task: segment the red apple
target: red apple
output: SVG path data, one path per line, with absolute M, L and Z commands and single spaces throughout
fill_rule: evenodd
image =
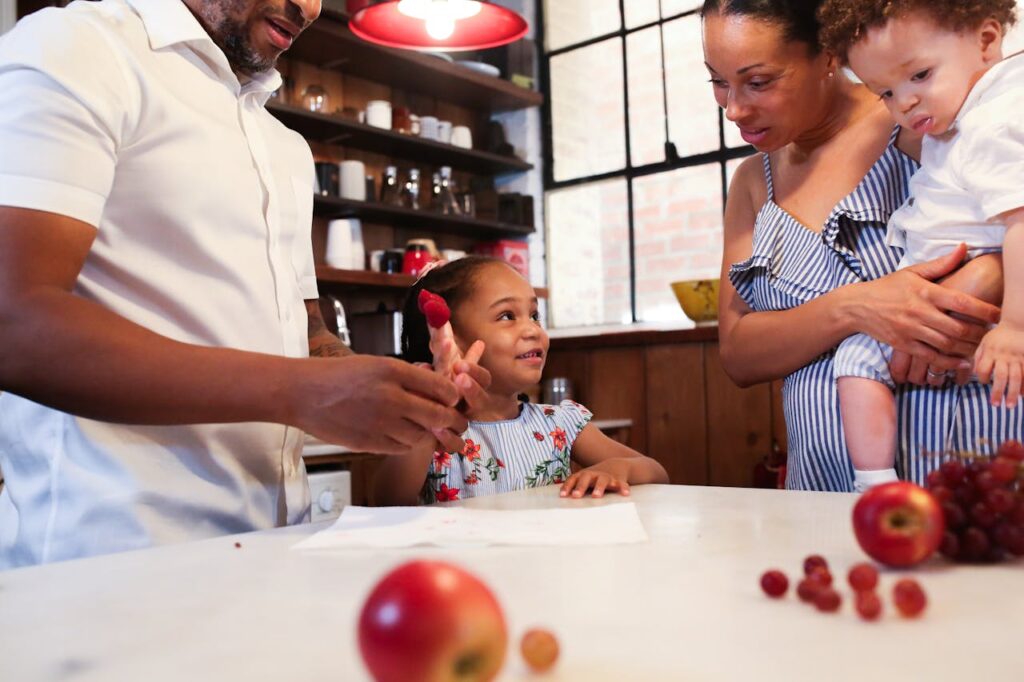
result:
M 862 549 L 876 561 L 890 566 L 903 567 L 915 565 L 931 556 L 941 544 L 945 528 L 945 521 L 941 507 L 928 491 L 912 483 L 906 482 L 892 482 L 875 487 L 863 493 L 854 508 L 852 518 L 855 535 Z
M 470 682 L 491 680 L 496 676 L 504 661 L 508 637 L 502 609 L 490 589 L 475 576 L 451 564 L 433 561 L 413 561 L 400 566 L 385 576 L 374 588 L 363 606 L 358 627 L 359 646 L 365 662 L 376 682 L 436 682 L 449 681 Z

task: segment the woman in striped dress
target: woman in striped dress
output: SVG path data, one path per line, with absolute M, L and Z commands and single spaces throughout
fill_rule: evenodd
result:
M 762 153 L 744 161 L 734 176 L 727 201 L 719 325 L 722 361 L 728 374 L 742 386 L 784 377 L 783 394 L 789 453 L 787 488 L 840 491 L 852 491 L 853 472 L 844 441 L 832 366 L 835 346 L 851 333 L 865 333 L 897 349 L 892 372 L 897 381 L 910 379 L 898 389 L 899 448 L 896 467 L 902 478 L 921 482 L 940 459 L 927 453 L 983 449 L 986 442 L 1023 437 L 1022 412 L 990 407 L 986 385 L 926 387 L 925 368 L 958 369 L 999 311 L 985 300 L 997 300 L 1001 286 L 1001 263 L 995 256 L 976 259 L 956 271 L 964 256 L 962 248 L 946 257 L 894 273 L 900 254 L 885 244 L 886 221 L 906 197 L 920 143 L 895 128 L 883 104 L 864 87 L 847 79 L 834 58 L 817 47 L 816 0 L 706 0 L 702 11 L 706 62 L 717 101 L 745 139 Z M 981 321 L 975 325 L 948 315 L 949 311 Z
M 491 381 L 484 398 L 467 415 L 470 421 L 462 451 L 436 450 L 432 442 L 412 454 L 390 458 L 381 467 L 375 478 L 375 502 L 382 504 L 410 504 L 419 498 L 424 502 L 447 501 L 556 484 L 564 497 L 602 496 L 607 490 L 627 494 L 632 483 L 668 483 L 668 475 L 659 463 L 611 439 L 589 423 L 593 415 L 584 407 L 568 399 L 557 405 L 537 405 L 521 400 L 519 395 L 540 381 L 549 345 L 547 333 L 538 321 L 537 296 L 527 281 L 503 261 L 473 255 L 430 270 L 412 287 L 403 310 L 402 349 L 406 361 L 433 363 L 436 371 L 448 373 L 460 358 L 478 358 L 479 365 L 490 372 Z M 423 289 L 442 297 L 451 309 L 451 325 L 429 333 L 427 322 L 417 303 Z M 581 469 L 572 473 L 572 461 Z M 478 341 L 484 344 L 482 357 Z

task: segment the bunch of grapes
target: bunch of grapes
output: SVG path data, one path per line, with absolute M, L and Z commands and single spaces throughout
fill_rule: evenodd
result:
M 947 460 L 927 477 L 927 487 L 942 507 L 947 528 L 940 550 L 943 555 L 957 562 L 989 563 L 1002 561 L 1010 555 L 1024 556 L 1024 445 L 1017 441 L 1011 440 L 1003 443 L 993 458 L 981 457 Z

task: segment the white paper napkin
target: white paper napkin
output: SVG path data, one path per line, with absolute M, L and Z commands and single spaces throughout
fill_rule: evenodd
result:
M 624 544 L 648 541 L 647 535 L 632 501 L 599 506 L 574 509 L 515 510 L 487 510 L 462 508 L 412 507 L 346 507 L 334 525 L 294 545 L 293 549 L 312 550 L 373 547 L 378 548 L 426 545 L 454 547 L 498 545 L 574 546 Z

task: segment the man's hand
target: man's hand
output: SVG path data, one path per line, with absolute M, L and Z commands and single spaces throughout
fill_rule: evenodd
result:
M 469 422 L 454 408 L 461 396 L 454 383 L 430 371 L 395 359 L 370 356 L 353 356 L 345 358 L 308 361 L 294 387 L 298 394 L 291 400 L 294 407 L 290 422 L 319 438 L 357 450 L 385 454 L 405 454 L 421 446 L 426 436 L 436 438 L 447 451 L 459 451 L 463 444 L 457 434 L 465 432 Z

